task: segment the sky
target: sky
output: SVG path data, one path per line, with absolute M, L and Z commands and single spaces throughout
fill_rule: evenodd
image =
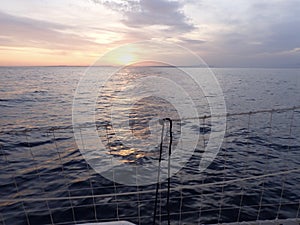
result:
M 183 46 L 198 55 L 210 66 L 221 67 L 300 67 L 300 0 L 181 0 L 177 1 L 165 0 L 42 0 L 11 0 L 1 2 L 0 9 L 0 66 L 31 66 L 68 65 L 87 66 L 92 64 L 104 54 L 122 45 L 146 40 L 165 41 Z M 127 64 L 133 57 L 129 56 L 112 60 L 111 64 Z M 190 65 L 184 57 L 173 53 L 168 57 L 178 57 L 183 65 Z

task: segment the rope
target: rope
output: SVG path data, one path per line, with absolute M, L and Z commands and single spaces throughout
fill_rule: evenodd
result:
M 172 120 L 170 118 L 166 118 L 167 121 L 169 121 L 169 131 L 170 135 L 169 144 L 168 161 L 168 179 L 167 196 L 167 207 L 168 221 L 168 225 L 170 225 L 170 202 L 169 204 L 170 198 L 170 180 L 171 182 L 170 173 L 171 156 L 172 148 L 172 141 L 173 137 L 172 130 Z
M 117 206 L 117 217 L 119 221 L 119 209 L 118 196 L 126 196 L 152 193 L 155 191 L 155 204 L 153 218 L 153 224 L 155 225 L 158 216 L 158 212 L 162 212 L 158 207 L 163 205 L 162 202 L 159 203 L 158 197 L 160 193 L 166 192 L 167 196 L 167 202 L 166 204 L 168 225 L 170 225 L 170 214 L 172 216 L 170 204 L 170 195 L 171 191 L 175 191 L 187 189 L 192 189 L 222 185 L 222 192 L 224 191 L 223 186 L 237 182 L 260 179 L 265 179 L 266 177 L 281 176 L 292 173 L 300 172 L 300 168 L 290 169 L 290 171 L 287 165 L 286 171 L 282 171 L 271 173 L 265 168 L 263 175 L 253 176 L 247 177 L 247 173 L 244 178 L 240 178 L 226 181 L 225 178 L 219 182 L 204 183 L 195 185 L 183 185 L 171 188 L 171 179 L 170 175 L 173 134 L 172 130 L 173 126 L 173 121 L 179 121 L 197 119 L 203 119 L 217 117 L 227 117 L 243 115 L 248 115 L 250 119 L 253 114 L 266 113 L 271 113 L 270 124 L 270 130 L 272 130 L 272 117 L 273 113 L 279 113 L 293 111 L 290 127 L 289 134 L 291 137 L 294 113 L 299 113 L 300 106 L 297 107 L 263 110 L 235 113 L 228 113 L 221 115 L 206 115 L 199 117 L 195 117 L 176 119 L 166 118 L 160 121 L 162 128 L 160 147 L 156 190 L 151 190 L 139 191 L 131 192 L 117 193 L 117 189 L 114 182 L 114 187 L 115 193 L 95 195 L 92 190 L 92 195 L 80 196 L 71 196 L 68 185 L 67 184 L 68 197 L 51 197 L 43 196 L 36 198 L 20 198 L 21 196 L 17 188 L 17 199 L 0 199 L 0 203 L 4 203 L 6 204 L 19 202 L 20 203 L 36 201 L 45 201 L 70 200 L 72 211 L 74 211 L 72 200 L 80 199 L 93 198 L 94 210 L 96 220 L 97 220 L 95 198 L 104 198 L 113 196 Z M 67 133 L 66 129 L 72 129 L 72 126 L 61 126 L 59 127 L 40 127 L 11 130 L 0 130 L 0 134 L 16 134 L 24 132 L 26 135 L 26 139 L 30 150 L 30 144 L 26 133 L 32 131 L 44 131 L 42 130 L 50 131 L 53 135 L 53 139 L 57 152 L 61 164 L 61 156 L 56 142 L 55 131 Z M 161 188 L 160 183 L 162 154 L 165 128 L 165 122 L 169 121 L 169 132 L 168 159 L 168 169 L 167 188 Z M 286 177 L 282 177 L 282 185 L 279 205 L 277 212 L 277 218 L 279 214 L 282 206 L 284 205 L 283 198 Z M 262 191 L 260 198 L 258 213 L 257 218 L 260 217 L 262 202 L 264 191 L 265 180 L 263 180 Z M 240 219 L 244 193 L 242 192 L 238 215 L 238 222 Z M 218 222 L 222 220 L 220 216 L 222 210 L 220 202 L 219 217 Z M 104 126 L 105 125 L 94 125 L 96 130 Z M 297 213 L 297 218 L 300 212 L 300 201 Z M 62 164 L 62 172 L 65 176 L 64 166 Z M 290 142 L 288 145 L 288 153 L 290 149 Z M 249 131 L 249 120 L 248 121 L 248 133 Z M 74 222 L 76 222 L 74 216 L 74 212 L 73 215 Z M 266 152 L 266 156 L 268 160 L 268 155 Z M 106 128 L 106 134 L 108 132 Z M 248 143 L 249 138 L 247 138 Z M 34 159 L 33 154 L 32 157 Z M 49 211 L 51 213 L 50 208 Z
M 153 218 L 153 225 L 155 225 L 156 221 L 157 206 L 158 198 L 159 189 L 160 175 L 161 164 L 162 156 L 163 143 L 164 135 L 164 121 L 162 120 L 160 120 L 160 124 L 162 125 L 162 130 L 161 137 L 160 148 L 159 157 L 158 168 L 157 183 L 156 187 L 155 202 Z
M 160 180 L 160 174 L 162 155 L 163 146 L 164 132 L 164 123 L 165 121 L 169 121 L 169 134 L 170 134 L 168 150 L 168 177 L 167 196 L 167 206 L 166 204 L 167 211 L 168 225 L 170 225 L 170 188 L 171 184 L 170 171 L 171 160 L 172 146 L 173 137 L 172 130 L 172 125 L 173 127 L 172 121 L 170 118 L 166 118 L 162 120 L 160 120 L 160 124 L 162 125 L 162 129 L 160 146 L 159 159 L 158 170 L 157 181 L 155 197 L 155 204 L 153 218 L 153 225 L 155 225 L 156 221 L 157 205 L 158 201 L 158 197 Z

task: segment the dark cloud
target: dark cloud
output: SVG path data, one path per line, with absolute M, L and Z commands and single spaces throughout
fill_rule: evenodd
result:
M 300 32 L 299 28 L 300 20 L 299 13 L 300 15 L 300 6 L 299 1 L 290 0 L 288 1 L 279 1 L 275 3 L 265 2 L 253 4 L 249 10 L 251 14 L 247 28 L 248 32 L 248 36 L 260 42 L 259 50 L 266 52 L 273 53 L 287 51 L 296 48 L 300 47 Z
M 39 30 L 43 30 L 46 26 L 49 29 L 62 29 L 67 27 L 67 26 L 59 24 L 43 21 L 36 20 L 24 17 L 8 14 L 2 11 L 0 11 L 0 20 L 2 31 L 20 30 L 22 27 L 27 30 L 27 27 L 32 27 Z
M 179 38 L 178 44 L 179 44 L 193 50 L 196 48 L 197 49 L 202 47 L 206 42 L 206 41 L 198 39 L 181 38 Z
M 230 27 L 226 30 L 215 30 L 210 41 L 207 42 L 210 50 L 214 49 L 214 52 L 210 51 L 209 61 L 213 64 L 218 64 L 222 66 L 232 65 L 237 66 L 243 66 L 276 67 L 280 66 L 285 67 L 291 67 L 297 65 L 296 61 L 300 61 L 300 53 L 294 50 L 300 48 L 300 32 L 299 28 L 300 20 L 300 2 L 292 0 L 288 1 L 277 1 L 273 2 L 261 0 L 261 1 L 256 0 L 246 6 L 238 7 L 235 12 L 234 23 L 230 23 L 220 15 L 214 15 L 215 23 L 221 25 Z M 232 11 L 227 11 L 228 14 Z
M 298 27 L 300 23 L 300 19 L 298 19 L 294 21 L 287 21 L 276 23 L 272 25 L 269 33 L 264 37 L 263 42 L 263 46 L 265 47 L 265 51 L 268 52 L 279 52 L 291 50 L 295 48 L 299 48 L 300 46 L 300 32 Z
M 150 0 L 130 1 L 126 1 L 118 2 L 110 1 L 92 0 L 96 3 L 100 3 L 109 8 L 116 11 L 121 12 L 124 17 L 122 22 L 129 27 L 138 28 L 144 28 L 144 27 L 157 25 L 162 27 L 163 30 L 173 32 L 189 32 L 195 28 L 188 20 L 182 10 L 182 6 L 179 2 L 164 0 Z
M 17 16 L 5 13 L 0 11 L 0 20 L 1 34 L 0 45 L 10 47 L 32 47 L 54 49 L 85 49 L 90 46 L 91 47 L 95 47 L 99 45 L 88 38 L 73 34 L 69 34 L 64 31 L 72 28 L 71 26 L 59 24 Z
M 137 10 L 139 10 L 139 2 L 134 0 L 129 0 L 117 1 L 101 0 L 93 0 L 91 1 L 97 4 L 101 4 L 112 10 L 120 12 L 127 12 Z

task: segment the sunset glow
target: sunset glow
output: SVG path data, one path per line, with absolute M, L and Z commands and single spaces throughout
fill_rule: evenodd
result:
M 132 46 L 128 45 L 123 46 L 125 47 L 120 48 L 120 50 L 109 52 L 107 55 L 108 60 L 107 64 L 112 65 L 125 65 L 132 64 L 138 61 L 139 59 L 138 55 L 140 52 L 140 50 L 138 49 L 134 49 Z
M 118 64 L 125 65 L 133 63 L 135 61 L 136 61 L 135 57 L 131 54 L 130 53 L 121 55 L 117 58 L 116 59 L 116 63 Z

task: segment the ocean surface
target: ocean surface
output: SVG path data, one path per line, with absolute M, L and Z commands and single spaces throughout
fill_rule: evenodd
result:
M 0 197 L 0 224 L 72 224 L 84 222 L 127 220 L 137 224 L 152 224 L 156 194 L 156 183 L 146 184 L 146 180 L 157 179 L 158 164 L 162 127 L 161 118 L 173 118 L 172 147 L 186 151 L 187 159 L 175 156 L 171 164 L 175 171 L 171 178 L 170 202 L 167 207 L 167 182 L 163 177 L 166 171 L 162 169 L 158 195 L 156 224 L 167 224 L 167 208 L 169 208 L 171 224 L 204 224 L 300 217 L 300 69 L 275 69 L 213 68 L 211 72 L 201 68 L 185 68 L 201 78 L 198 83 L 180 69 L 168 67 L 130 67 L 116 71 L 111 67 L 86 68 L 82 67 L 1 67 L 0 72 Z M 225 135 L 218 152 L 204 172 L 198 169 L 212 133 L 220 133 L 220 125 L 216 123 L 216 130 L 210 117 L 211 105 L 221 112 L 227 112 Z M 80 150 L 87 147 L 89 143 L 103 154 L 98 159 L 103 173 L 87 163 Z M 76 123 L 84 128 L 90 126 L 88 116 L 93 115 L 96 131 L 102 146 L 85 137 L 84 129 L 73 129 L 74 113 L 77 117 Z M 170 141 L 169 124 L 165 121 L 162 159 L 166 159 Z M 125 176 L 122 172 L 124 166 L 140 167 L 151 172 L 137 175 L 133 172 Z M 208 82 L 214 74 L 223 96 L 217 96 L 216 86 Z M 99 80 L 98 86 L 93 82 L 82 82 L 86 74 Z M 91 91 L 95 96 L 95 101 L 88 102 Z M 201 119 L 193 118 L 193 109 Z M 226 109 L 220 108 L 224 97 Z M 117 162 L 110 168 L 111 161 Z M 94 110 L 91 115 L 91 105 Z

